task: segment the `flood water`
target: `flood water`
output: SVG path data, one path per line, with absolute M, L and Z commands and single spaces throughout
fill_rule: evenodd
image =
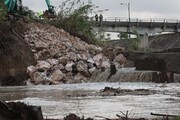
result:
M 34 86 L 12 87 L 0 87 L 0 99 L 3 99 L 7 101 L 21 101 L 31 105 L 41 106 L 43 113 L 44 117 L 51 118 L 62 118 L 70 113 L 74 113 L 80 116 L 84 115 L 86 117 L 90 117 L 101 116 L 111 118 L 116 118 L 116 114 L 122 115 L 119 111 L 126 113 L 126 111 L 131 112 L 130 117 L 137 117 L 154 118 L 150 114 L 151 112 L 156 113 L 180 115 L 180 83 L 163 84 L 149 83 L 131 83 L 126 82 L 122 83 L 94 83 L 72 84 L 68 84 L 52 86 Z M 107 86 L 109 87 L 125 89 L 142 89 L 157 90 L 158 92 L 154 94 L 148 95 L 134 95 L 112 96 L 100 96 L 97 94 L 101 88 L 102 89 Z

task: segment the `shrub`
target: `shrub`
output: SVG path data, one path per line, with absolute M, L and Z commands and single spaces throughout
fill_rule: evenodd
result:
M 6 6 L 5 8 L 4 4 L 2 0 L 0 3 L 0 22 L 4 21 L 5 17 L 7 13 L 6 10 Z
M 95 31 L 93 31 L 93 27 L 94 25 L 92 21 L 89 21 L 92 19 L 88 17 L 89 14 L 93 12 L 93 11 L 96 7 L 96 6 L 92 4 L 91 0 L 88 0 L 86 4 L 83 0 L 66 0 L 65 3 L 64 1 L 60 7 L 60 11 L 57 16 L 57 19 L 52 21 L 51 24 L 57 27 L 62 28 L 68 32 L 73 35 L 75 35 L 81 38 L 81 39 L 84 38 L 84 42 L 85 41 L 89 43 L 95 43 L 96 41 L 97 40 Z

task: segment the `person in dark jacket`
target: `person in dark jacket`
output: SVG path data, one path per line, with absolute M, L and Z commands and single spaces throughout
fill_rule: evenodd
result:
M 98 21 L 98 15 L 96 13 L 95 17 L 95 21 Z
M 104 15 L 100 14 L 99 19 L 101 21 L 103 21 L 103 16 Z

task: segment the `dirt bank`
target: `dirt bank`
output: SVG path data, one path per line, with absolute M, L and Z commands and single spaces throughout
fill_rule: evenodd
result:
M 44 120 L 43 117 L 41 109 L 41 107 L 32 106 L 24 104 L 24 103 L 19 102 L 15 103 L 17 102 L 11 102 L 7 103 L 4 101 L 0 101 L 0 120 Z
M 34 64 L 35 64 L 35 59 L 34 61 L 33 55 L 29 48 L 29 47 L 26 43 L 23 38 L 23 32 L 27 30 L 26 25 L 24 22 L 19 21 L 15 23 L 6 22 L 2 24 L 0 24 L 0 57 L 1 55 L 0 64 L 0 85 L 24 85 L 24 81 L 27 77 L 26 72 L 27 66 Z

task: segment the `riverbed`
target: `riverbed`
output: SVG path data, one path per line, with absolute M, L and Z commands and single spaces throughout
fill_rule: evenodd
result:
M 19 101 L 24 102 L 31 105 L 41 106 L 44 117 L 51 118 L 62 118 L 70 113 L 74 113 L 80 116 L 84 115 L 86 117 L 90 117 L 101 116 L 111 118 L 116 118 L 116 114 L 122 115 L 121 112 L 126 113 L 126 111 L 131 112 L 129 117 L 140 117 L 151 118 L 155 117 L 149 114 L 152 113 L 158 113 L 165 114 L 180 115 L 180 83 L 160 84 L 154 83 L 142 83 L 122 82 L 117 83 L 93 83 L 71 84 L 66 84 L 51 86 L 45 86 L 41 85 L 37 86 L 27 86 L 5 87 L 0 87 L 0 99 L 3 99 L 7 101 Z M 100 90 L 106 88 L 104 87 L 109 87 L 134 90 L 137 89 L 145 89 L 158 91 L 156 93 L 148 95 L 131 95 L 107 96 L 102 96 L 98 94 Z

